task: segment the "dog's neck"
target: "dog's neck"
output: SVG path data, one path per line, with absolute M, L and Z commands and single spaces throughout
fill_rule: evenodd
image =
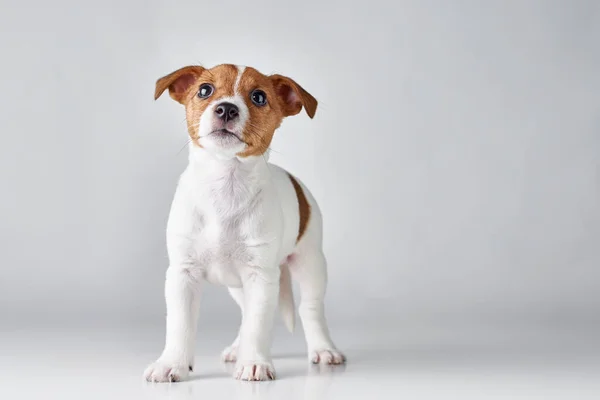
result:
M 242 207 L 252 202 L 260 192 L 262 187 L 269 178 L 269 173 L 266 156 L 225 159 L 217 157 L 205 149 L 191 144 L 189 152 L 189 162 L 188 169 L 194 182 L 200 186 L 202 192 L 216 203 L 228 204 L 234 208 Z
M 205 149 L 190 143 L 188 160 L 190 166 L 197 170 L 202 176 L 220 178 L 224 175 L 233 174 L 250 176 L 257 173 L 261 173 L 264 168 L 267 168 L 268 158 L 268 154 L 264 154 L 260 156 L 239 157 L 229 158 L 223 158 L 213 154 Z

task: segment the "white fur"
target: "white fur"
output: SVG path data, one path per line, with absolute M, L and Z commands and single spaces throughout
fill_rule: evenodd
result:
M 238 75 L 237 75 L 235 84 L 234 85 L 234 93 L 237 95 L 239 95 L 239 84 L 241 80 L 241 78 L 244 72 L 246 67 L 244 66 L 237 66 L 238 71 Z
M 250 380 L 272 380 L 275 375 L 270 352 L 273 321 L 279 297 L 281 268 L 288 268 L 293 278 L 299 282 L 301 297 L 299 312 L 304 329 L 310 358 L 313 362 L 340 363 L 344 358 L 331 341 L 325 319 L 323 301 L 326 284 L 326 264 L 322 249 L 322 225 L 320 211 L 310 192 L 303 186 L 304 192 L 311 206 L 310 220 L 305 234 L 298 243 L 299 211 L 297 196 L 287 173 L 279 167 L 267 162 L 267 156 L 242 158 L 235 156 L 240 145 L 224 146 L 210 142 L 210 137 L 206 137 L 213 114 L 212 110 L 201 117 L 199 130 L 203 149 L 191 143 L 188 166 L 180 178 L 173 201 L 167 226 L 167 244 L 169 263 L 166 275 L 165 294 L 167 311 L 165 347 L 159 359 L 146 369 L 146 380 L 159 382 L 184 380 L 193 364 L 200 291 L 204 281 L 226 286 L 242 310 L 242 323 L 236 339 L 222 354 L 226 361 L 237 360 L 235 378 Z M 242 99 L 237 95 L 227 99 L 240 107 L 240 130 L 250 114 Z M 226 99 L 217 99 L 210 107 Z M 240 67 L 238 82 L 243 71 Z

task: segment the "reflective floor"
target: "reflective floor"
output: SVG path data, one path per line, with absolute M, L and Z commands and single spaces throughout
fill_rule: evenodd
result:
M 273 353 L 278 380 L 271 382 L 238 382 L 231 377 L 233 366 L 219 362 L 219 352 L 227 344 L 231 335 L 218 331 L 200 333 L 195 371 L 187 382 L 167 384 L 150 384 L 142 381 L 142 371 L 158 353 L 162 344 L 162 332 L 159 328 L 128 331 L 113 329 L 68 329 L 56 330 L 30 329 L 0 333 L 0 399 L 279 399 L 422 399 L 568 399 L 579 400 L 600 398 L 600 352 L 598 331 L 582 329 L 519 329 L 463 328 L 459 329 L 405 328 L 403 332 L 383 329 L 355 329 L 347 327 L 337 330 L 337 341 L 348 357 L 348 365 L 339 367 L 322 367 L 309 365 L 305 357 L 300 330 L 293 335 L 278 330 Z

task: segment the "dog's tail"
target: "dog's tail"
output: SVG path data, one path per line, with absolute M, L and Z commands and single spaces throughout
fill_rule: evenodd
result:
M 294 332 L 295 322 L 295 309 L 291 278 L 289 269 L 287 265 L 281 265 L 279 297 L 279 307 L 283 321 L 286 327 L 290 332 Z

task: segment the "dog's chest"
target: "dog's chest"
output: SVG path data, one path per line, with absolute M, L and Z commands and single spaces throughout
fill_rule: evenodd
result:
M 241 204 L 239 198 L 233 197 L 228 193 L 220 191 L 216 193 L 210 189 L 198 197 L 199 200 L 196 205 L 196 227 L 193 237 L 193 245 L 196 262 L 206 280 L 212 283 L 233 287 L 240 287 L 241 283 L 239 271 L 242 267 L 255 264 L 259 257 L 258 249 L 253 245 L 261 240 L 257 231 L 256 204 Z
M 239 268 L 252 262 L 253 257 L 248 248 L 241 228 L 231 221 L 218 221 L 204 216 L 200 219 L 204 222 L 199 228 L 194 238 L 194 245 L 197 265 L 201 269 L 204 276 L 211 283 L 221 284 L 232 287 L 237 287 L 241 285 L 239 274 Z

